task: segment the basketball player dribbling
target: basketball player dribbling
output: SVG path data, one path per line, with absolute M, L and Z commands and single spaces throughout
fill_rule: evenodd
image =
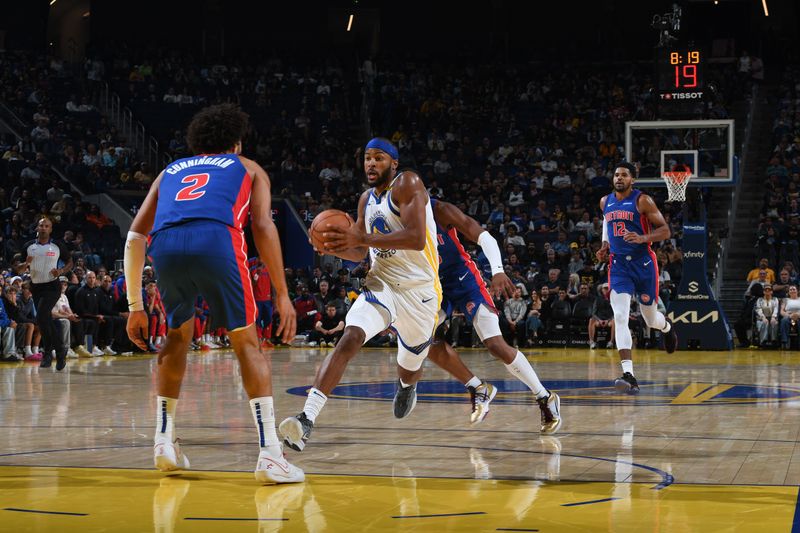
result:
M 241 370 L 243 386 L 249 398 L 260 447 L 255 476 L 259 482 L 283 483 L 304 481 L 303 471 L 285 460 L 275 429 L 270 362 L 268 356 L 260 352 L 255 324 L 257 310 L 247 262 L 247 252 L 243 229 L 249 218 L 255 244 L 271 275 L 276 295 L 275 302 L 282 321 L 277 335 L 287 344 L 295 336 L 296 316 L 285 282 L 281 249 L 277 231 L 272 221 L 270 181 L 262 167 L 241 155 L 242 140 L 247 130 L 248 116 L 232 104 L 222 104 L 200 110 L 189 125 L 187 139 L 195 156 L 173 161 L 155 180 L 131 226 L 126 245 L 124 259 L 130 313 L 127 328 L 130 339 L 142 349 L 146 349 L 147 319 L 141 300 L 141 281 L 146 252 L 151 256 L 155 267 L 169 328 L 165 345 L 158 356 L 158 373 L 154 462 L 159 471 L 187 469 L 190 463 L 181 450 L 174 428 L 175 413 L 186 365 L 187 351 L 192 341 L 196 298 L 200 293 L 209 303 L 213 328 L 226 327 Z M 145 246 L 148 233 L 150 237 L 149 249 Z
M 649 243 L 663 241 L 671 236 L 670 228 L 652 198 L 633 187 L 636 176 L 636 167 L 629 162 L 621 162 L 615 168 L 613 180 L 614 192 L 601 198 L 600 205 L 604 218 L 602 244 L 596 255 L 599 261 L 609 260 L 610 301 L 614 314 L 616 346 L 619 352 L 623 375 L 615 381 L 615 386 L 620 392 L 639 394 L 639 386 L 634 374 L 632 358 L 632 338 L 628 326 L 631 298 L 638 295 L 641 313 L 648 327 L 659 330 L 663 333 L 664 347 L 667 353 L 673 353 L 677 346 L 677 336 L 670 321 L 657 309 L 659 279 L 657 259 Z
M 298 451 L 304 449 L 317 417 L 327 401 L 327 396 L 340 381 L 348 364 L 366 341 L 391 326 L 398 334 L 397 366 L 399 381 L 393 404 L 394 417 L 402 418 L 408 415 L 416 405 L 416 384 L 422 373 L 422 364 L 427 355 L 437 321 L 442 295 L 438 272 L 439 261 L 436 245 L 436 227 L 428 194 L 420 177 L 412 171 L 397 172 L 399 155 L 396 147 L 385 138 L 374 138 L 367 143 L 364 156 L 364 169 L 370 189 L 364 192 L 359 201 L 357 223 L 346 229 L 330 226 L 324 231 L 325 250 L 347 260 L 360 261 L 369 252 L 372 264 L 362 293 L 353 304 L 346 317 L 346 326 L 342 337 L 320 367 L 302 412 L 281 422 L 279 432 L 286 445 Z
M 479 271 L 459 240 L 458 232 L 479 245 L 488 259 L 492 272 L 492 288 L 510 297 L 515 287 L 504 271 L 500 251 L 494 238 L 473 219 L 448 202 L 432 200 L 437 232 L 438 252 L 441 259 L 439 270 L 443 291 L 443 309 L 440 313 L 440 322 L 444 321 L 446 307 L 461 310 L 472 323 L 478 336 L 492 355 L 503 362 L 510 373 L 525 384 L 534 394 L 541 412 L 541 422 L 540 431 L 544 434 L 552 434 L 558 431 L 562 423 L 560 412 L 560 400 L 557 394 L 547 390 L 522 352 L 508 345 L 501 333 L 498 315 L 491 296 Z M 476 424 L 483 420 L 489 411 L 489 404 L 496 394 L 494 386 L 479 379 L 466 367 L 453 348 L 445 341 L 440 327 L 429 353 L 429 359 L 465 384 L 470 393 L 472 404 L 471 424 Z

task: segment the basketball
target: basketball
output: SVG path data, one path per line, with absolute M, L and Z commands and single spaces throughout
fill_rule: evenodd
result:
M 336 209 L 329 209 L 322 212 L 315 217 L 309 230 L 309 235 L 313 246 L 319 251 L 325 251 L 323 235 L 329 224 L 336 227 L 348 228 L 354 224 L 353 220 L 346 212 Z

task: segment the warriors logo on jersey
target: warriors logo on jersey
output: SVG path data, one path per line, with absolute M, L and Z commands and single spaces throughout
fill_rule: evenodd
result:
M 377 234 L 381 234 L 385 235 L 391 233 L 391 231 L 383 214 L 379 212 L 373 213 L 368 222 L 370 230 L 370 233 Z M 389 258 L 396 254 L 396 249 L 382 249 L 374 248 L 376 255 L 383 259 Z

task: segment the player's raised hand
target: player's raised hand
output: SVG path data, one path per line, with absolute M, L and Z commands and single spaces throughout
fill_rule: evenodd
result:
M 492 295 L 496 297 L 503 294 L 507 299 L 513 297 L 513 293 L 516 287 L 508 276 L 504 273 L 497 273 L 492 277 L 491 286 Z
M 293 340 L 296 334 L 297 321 L 296 318 L 296 312 L 291 300 L 289 299 L 288 294 L 282 294 L 277 296 L 275 302 L 276 310 L 280 316 L 280 322 L 277 330 L 276 335 L 280 337 L 283 343 L 288 344 Z
M 326 252 L 337 253 L 342 252 L 362 246 L 362 232 L 355 224 L 350 226 L 349 228 L 345 228 L 328 224 L 323 236 L 325 243 Z
M 148 319 L 147 314 L 142 310 L 137 311 L 133 311 L 129 313 L 126 327 L 126 331 L 129 339 L 139 348 L 144 351 L 148 351 L 147 341 L 146 340 L 148 336 Z

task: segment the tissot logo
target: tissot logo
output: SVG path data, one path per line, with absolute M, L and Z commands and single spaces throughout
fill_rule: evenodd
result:
M 698 282 L 694 281 L 691 281 L 688 285 L 689 290 L 691 293 L 695 293 L 699 290 L 699 286 Z
M 694 324 L 700 324 L 708 321 L 713 323 L 719 321 L 719 312 L 715 310 L 707 313 L 707 314 L 700 316 L 697 311 L 687 311 L 679 315 L 674 315 L 673 311 L 667 315 L 672 321 L 673 323 Z
M 677 100 L 690 99 L 688 100 L 701 99 L 703 96 L 703 91 L 698 92 L 684 93 L 664 93 L 660 94 L 661 100 Z

